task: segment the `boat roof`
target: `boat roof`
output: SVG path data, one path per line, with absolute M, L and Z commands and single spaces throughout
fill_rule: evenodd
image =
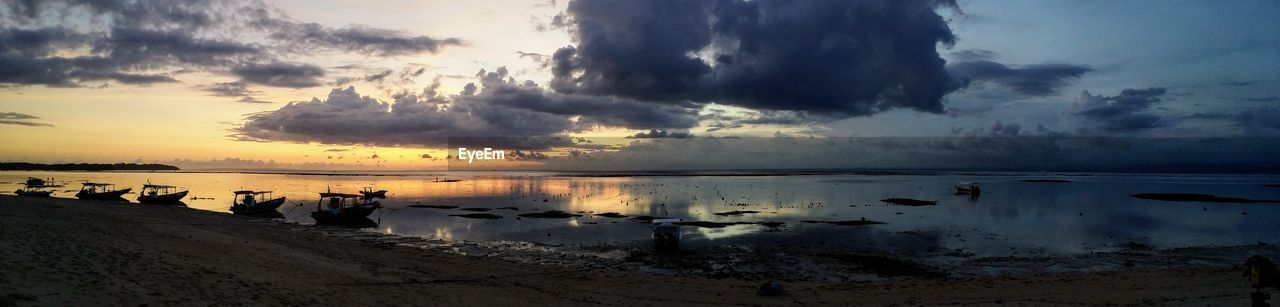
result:
M 86 186 L 111 186 L 115 184 L 107 183 L 100 183 L 88 182 L 84 182 L 83 185 Z
M 320 192 L 320 197 L 324 198 L 325 197 L 335 197 L 354 198 L 358 198 L 362 196 L 360 195 L 344 193 L 322 192 L 321 194 Z
M 176 186 L 168 185 L 147 184 L 146 184 L 145 183 L 144 188 L 177 188 Z
M 272 191 L 259 191 L 245 190 L 242 190 L 238 191 L 234 191 L 233 193 L 238 195 L 245 194 L 261 194 L 272 193 Z

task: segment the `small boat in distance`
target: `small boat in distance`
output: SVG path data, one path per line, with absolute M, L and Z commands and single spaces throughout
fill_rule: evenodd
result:
M 311 215 L 317 224 L 348 225 L 368 221 L 367 216 L 380 207 L 380 203 L 369 198 L 364 198 L 356 194 L 352 194 L 325 192 L 320 194 L 320 198 L 315 211 Z
M 85 182 L 80 190 L 75 196 L 81 199 L 111 200 L 122 199 L 122 195 L 129 193 L 132 188 L 116 189 L 114 184 L 108 183 L 101 183 Z
M 251 214 L 272 213 L 286 201 L 286 197 L 272 198 L 271 191 L 260 191 L 242 190 L 240 191 L 234 191 L 233 203 L 230 209 L 234 214 Z
M 380 190 L 374 191 L 372 187 L 364 187 L 360 193 L 362 194 L 364 198 L 386 198 L 387 190 Z
M 956 195 L 964 195 L 977 196 L 981 194 L 981 190 L 977 183 L 967 183 L 965 184 L 960 184 L 955 186 L 956 191 Z
M 23 187 L 15 191 L 14 193 L 21 196 L 49 197 L 54 192 L 46 188 L 59 187 L 62 185 L 48 184 L 53 181 L 51 178 L 47 180 L 33 177 L 29 177 Z
M 188 190 L 179 189 L 177 186 L 149 184 L 150 183 L 144 185 L 138 198 L 137 199 L 139 203 L 158 204 L 171 204 L 180 202 L 189 192 Z
M 681 219 L 654 219 L 652 222 L 652 237 L 655 247 L 659 251 L 669 251 L 678 250 L 680 242 L 682 239 L 682 232 L 678 223 Z

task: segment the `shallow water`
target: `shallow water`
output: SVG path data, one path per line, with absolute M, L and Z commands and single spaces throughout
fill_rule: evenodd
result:
M 0 181 L 10 192 L 29 176 L 54 178 L 68 186 L 58 189 L 54 197 L 72 197 L 81 180 L 112 183 L 137 189 L 147 182 L 183 186 L 192 191 L 185 203 L 190 207 L 227 213 L 233 189 L 272 190 L 291 201 L 279 209 L 289 222 L 311 223 L 308 212 L 315 209 L 319 191 L 355 192 L 365 185 L 390 190 L 383 209 L 369 217 L 380 224 L 370 231 L 451 240 L 504 240 L 559 244 L 647 244 L 649 225 L 634 219 L 601 217 L 593 214 L 611 212 L 634 217 L 668 215 L 690 221 L 735 222 L 784 222 L 776 228 L 753 224 L 711 228 L 683 226 L 687 247 L 717 244 L 872 248 L 906 254 L 960 251 L 981 256 L 1032 254 L 1068 254 L 1116 250 L 1131 242 L 1162 248 L 1250 244 L 1280 240 L 1280 204 L 1233 204 L 1139 200 L 1128 195 L 1147 192 L 1184 192 L 1259 199 L 1280 199 L 1280 189 L 1263 185 L 1280 182 L 1276 177 L 1233 175 L 1067 175 L 1015 174 L 718 176 L 596 177 L 551 173 L 447 173 L 449 179 L 463 179 L 457 182 L 434 182 L 445 174 L 311 175 L 287 174 L 195 173 L 13 172 L 0 172 Z M 938 205 L 914 207 L 879 202 L 888 196 L 939 201 Z M 978 199 L 953 194 L 955 183 L 978 182 L 984 190 Z M 583 215 L 575 218 L 530 218 L 517 215 L 555 210 Z M 487 208 L 501 219 L 474 219 L 451 216 L 472 213 L 461 208 Z M 886 224 L 850 226 L 801 222 L 864 220 L 880 221 Z M 1026 183 L 1025 179 L 1069 179 L 1069 183 Z M 409 205 L 457 206 L 457 209 L 414 208 Z M 725 216 L 713 214 L 734 211 L 760 212 Z

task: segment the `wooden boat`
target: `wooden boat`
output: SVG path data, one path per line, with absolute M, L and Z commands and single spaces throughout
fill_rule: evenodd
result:
M 678 223 L 681 219 L 654 219 L 652 222 L 652 237 L 656 249 L 660 251 L 678 250 L 680 242 L 682 239 L 682 232 Z
M 977 196 L 981 194 L 981 190 L 979 186 L 975 183 L 969 183 L 967 184 L 961 184 L 955 186 L 957 196 L 958 195 L 966 195 Z
M 101 183 L 85 182 L 80 190 L 75 196 L 81 199 L 111 200 L 122 199 L 122 195 L 129 193 L 132 188 L 116 189 L 114 184 L 106 183 Z
M 372 190 L 372 187 L 364 187 L 360 193 L 362 194 L 364 198 L 386 198 L 387 190 L 378 190 L 376 191 Z
M 248 214 L 279 213 L 275 210 L 286 201 L 286 197 L 272 198 L 272 191 L 260 191 L 243 190 L 239 191 L 234 191 L 233 203 L 230 209 L 234 214 Z
M 137 200 L 141 203 L 156 204 L 171 204 L 180 202 L 182 198 L 188 195 L 189 191 L 180 189 L 174 186 L 165 185 L 145 184 Z
M 23 187 L 15 191 L 14 193 L 21 196 L 48 197 L 54 192 L 46 189 L 54 187 L 60 187 L 60 185 L 53 185 L 48 183 L 53 181 L 51 179 L 47 180 L 33 177 L 29 177 L 27 181 Z
M 317 224 L 348 225 L 368 220 L 367 216 L 380 207 L 380 203 L 369 198 L 364 198 L 356 194 L 350 194 L 326 192 L 320 194 L 320 199 L 316 207 L 316 211 L 310 214 Z

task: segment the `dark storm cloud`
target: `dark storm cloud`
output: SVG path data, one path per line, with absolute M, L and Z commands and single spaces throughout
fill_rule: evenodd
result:
M 1077 102 L 1077 111 L 1073 114 L 1083 119 L 1088 126 L 1081 132 L 1090 133 L 1114 133 L 1137 132 L 1168 125 L 1164 118 L 1152 112 L 1152 106 L 1162 101 L 1167 92 L 1165 88 L 1159 87 L 1142 89 L 1124 89 L 1118 96 L 1092 96 L 1088 91 L 1084 91 Z
M 0 112 L 0 124 L 5 125 L 16 125 L 32 127 L 51 127 L 54 125 L 32 121 L 40 117 L 22 113 L 10 112 Z
M 0 64 L 0 83 L 18 85 L 44 85 L 74 88 L 90 81 L 110 80 L 123 84 L 146 84 L 177 81 L 164 72 L 173 70 L 207 72 L 222 74 L 230 71 L 252 83 L 274 86 L 303 87 L 318 84 L 323 71 L 297 65 L 301 70 L 279 71 L 276 79 L 260 79 L 264 71 L 242 71 L 255 68 L 288 69 L 272 63 L 287 62 L 291 56 L 319 51 L 336 51 L 378 56 L 408 55 L 439 52 L 442 47 L 464 44 L 460 39 L 409 35 L 395 31 L 368 27 L 329 28 L 318 24 L 294 21 L 263 2 L 253 1 L 92 1 L 70 0 L 36 1 L 7 0 L 0 2 Z
M 479 76 L 482 81 L 482 92 L 478 95 L 465 95 L 460 97 L 460 101 L 472 101 L 494 106 L 567 116 L 580 116 L 579 125 L 598 125 L 636 129 L 657 128 L 689 128 L 697 125 L 697 111 L 688 106 L 664 104 L 612 96 L 583 95 L 555 93 L 546 91 L 529 81 L 518 84 L 509 75 L 504 67 L 492 72 L 481 72 Z
M 953 1 L 787 1 L 783 0 L 737 1 L 732 0 L 664 1 L 579 0 L 571 2 L 566 13 L 556 18 L 557 24 L 569 28 L 577 44 L 557 50 L 552 56 L 553 90 L 568 94 L 613 95 L 642 100 L 683 104 L 689 102 L 714 102 L 757 109 L 811 112 L 843 117 L 868 115 L 890 109 L 905 108 L 934 113 L 942 113 L 941 97 L 956 88 L 935 48 L 940 44 L 951 45 L 955 39 L 945 20 L 934 11 L 942 7 L 956 8 Z
M 319 86 L 322 82 L 318 79 L 325 75 L 325 70 L 315 65 L 291 63 L 270 63 L 266 64 L 249 64 L 231 69 L 232 74 L 241 78 L 240 82 L 257 84 L 275 87 L 300 88 Z
M 1060 88 L 1066 85 L 1071 81 L 1080 78 L 1083 74 L 1093 70 L 1089 67 L 1067 64 L 1041 64 L 1011 67 L 1003 64 L 988 60 L 975 60 L 956 63 L 946 66 L 959 81 L 966 83 L 973 82 L 992 82 L 1006 87 L 1020 94 L 1034 96 L 1049 96 L 1058 94 Z

